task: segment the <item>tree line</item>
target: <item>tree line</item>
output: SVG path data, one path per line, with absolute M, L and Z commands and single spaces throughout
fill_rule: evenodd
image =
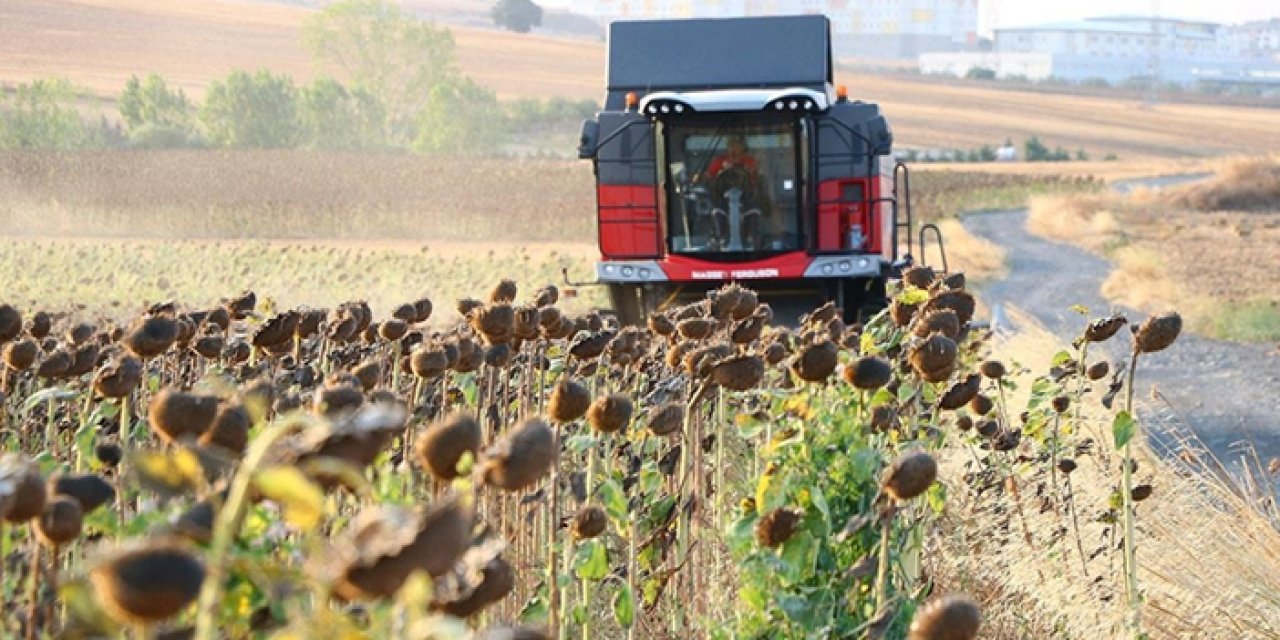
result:
M 309 17 L 303 26 L 302 43 L 324 74 L 301 86 L 289 76 L 265 70 L 237 70 L 212 82 L 199 104 L 158 74 L 130 78 L 116 100 L 120 118 L 85 117 L 75 85 L 64 79 L 48 78 L 0 88 L 0 149 L 153 148 L 301 148 L 343 150 L 401 149 L 425 153 L 493 153 L 518 134 L 537 128 L 573 126 L 599 109 L 593 101 L 571 101 L 566 99 L 499 101 L 494 91 L 474 82 L 458 69 L 453 35 L 445 28 L 426 23 L 385 0 L 343 0 Z

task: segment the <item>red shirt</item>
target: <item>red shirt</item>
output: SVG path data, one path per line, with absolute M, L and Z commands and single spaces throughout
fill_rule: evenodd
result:
M 756 160 L 751 155 L 743 155 L 736 159 L 732 158 L 727 154 L 723 154 L 713 159 L 708 171 L 708 176 L 712 178 L 716 177 L 719 173 L 725 169 L 736 166 L 740 166 L 746 169 L 753 177 L 757 169 Z

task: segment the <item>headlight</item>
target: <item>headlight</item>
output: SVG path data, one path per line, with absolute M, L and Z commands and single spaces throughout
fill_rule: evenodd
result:
M 834 273 L 834 268 L 832 264 L 828 263 L 822 265 L 822 269 L 823 273 L 829 275 Z
M 839 269 L 843 272 L 847 272 L 851 271 L 852 267 L 851 261 L 847 260 L 841 260 L 838 264 Z
M 635 269 L 630 266 L 624 266 L 621 270 L 623 277 L 631 277 L 634 273 Z
M 798 109 L 799 105 L 798 101 L 795 100 L 791 100 L 789 104 L 790 109 L 794 110 Z
M 858 265 L 860 269 L 864 269 L 870 266 L 870 261 L 865 258 L 860 258 L 858 261 Z

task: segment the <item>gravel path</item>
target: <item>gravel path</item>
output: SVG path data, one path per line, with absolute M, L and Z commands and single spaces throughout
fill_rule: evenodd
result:
M 1264 461 L 1280 454 L 1280 355 L 1272 345 L 1245 345 L 1204 338 L 1184 332 L 1173 347 L 1140 360 L 1135 397 L 1141 399 L 1144 422 L 1156 425 L 1154 436 L 1159 439 L 1163 427 L 1176 426 L 1190 428 L 1224 461 L 1240 458 L 1240 441 L 1252 441 Z M 1101 296 L 1100 285 L 1112 269 L 1108 261 L 1077 247 L 1044 239 L 1026 231 L 1026 209 L 968 214 L 962 219 L 968 230 L 1005 248 L 1009 272 L 1005 279 L 985 285 L 979 293 L 991 310 L 993 325 L 998 329 L 1013 329 L 1005 309 L 1013 306 L 1035 318 L 1068 345 L 1082 330 L 1085 320 L 1069 307 L 1079 304 L 1091 309 L 1090 318 L 1101 317 L 1114 309 L 1136 322 L 1146 318 L 1147 314 L 1110 304 Z M 1125 191 L 1136 185 L 1158 187 L 1188 181 L 1199 176 L 1153 178 L 1119 185 L 1116 190 Z M 1123 335 L 1106 342 L 1107 357 L 1113 361 L 1127 357 L 1128 337 Z M 1165 401 L 1155 398 L 1153 387 Z

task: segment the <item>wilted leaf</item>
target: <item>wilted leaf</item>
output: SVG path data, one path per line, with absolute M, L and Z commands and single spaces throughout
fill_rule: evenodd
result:
M 260 471 L 255 478 L 256 485 L 264 496 L 280 504 L 284 510 L 284 519 L 298 529 L 307 529 L 317 526 L 320 522 L 323 511 L 325 497 L 321 489 L 296 467 L 282 465 Z
M 152 451 L 138 451 L 133 454 L 131 468 L 134 477 L 143 488 L 153 491 L 164 497 L 174 497 L 199 490 L 205 480 L 197 454 L 188 449 L 180 449 L 172 452 Z

